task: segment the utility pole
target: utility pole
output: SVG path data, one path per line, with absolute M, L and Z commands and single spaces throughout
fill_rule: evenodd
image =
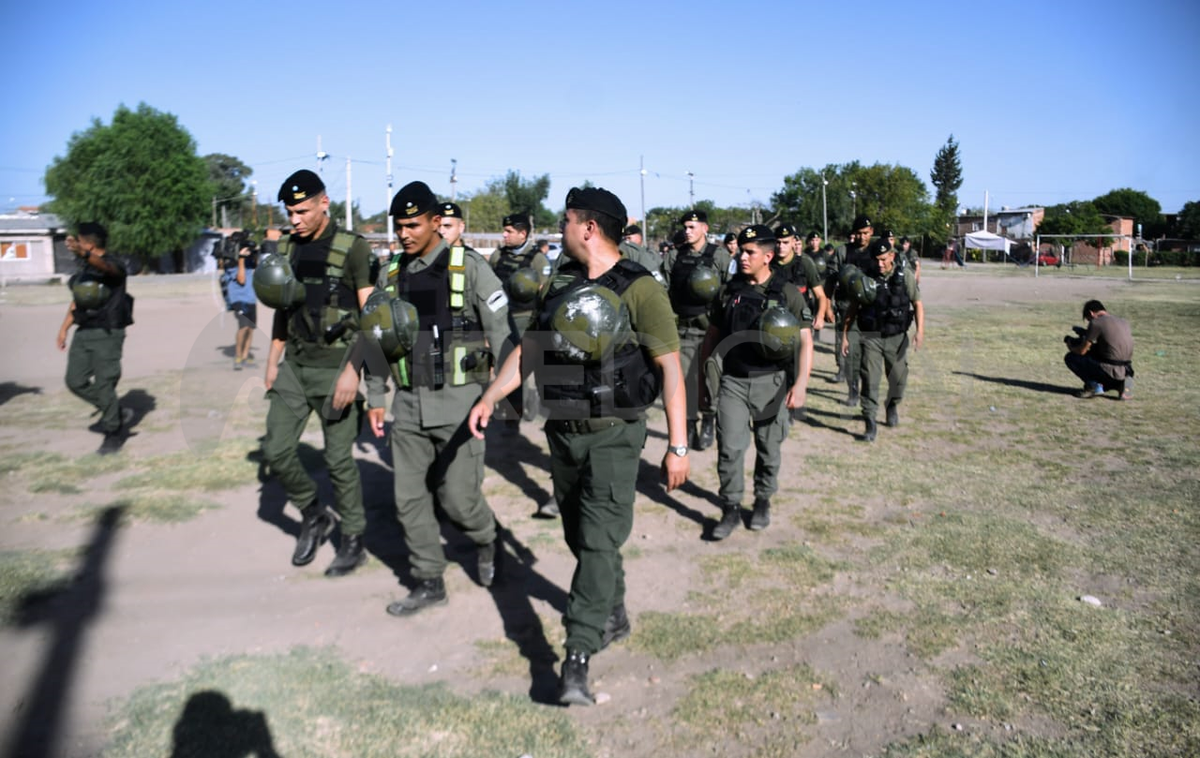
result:
M 852 182 L 852 188 L 850 192 L 852 199 L 852 216 L 857 216 L 857 207 L 856 203 L 857 199 L 855 190 L 856 184 Z
M 687 175 L 689 178 L 689 208 L 694 208 L 694 173 L 688 170 Z
M 215 229 L 217 226 L 217 197 L 214 195 L 212 199 L 212 219 L 211 228 Z
M 393 181 L 392 164 L 393 150 L 391 143 L 392 125 L 388 124 L 386 130 L 385 142 L 386 146 L 386 195 L 385 206 L 388 210 L 388 214 L 386 223 L 387 231 L 388 250 L 390 254 L 394 240 L 393 218 L 390 214 L 390 210 L 393 193 Z
M 640 157 L 640 168 L 639 172 L 640 176 L 641 208 L 640 221 L 643 231 L 643 241 L 645 242 L 649 235 L 646 221 L 644 184 L 646 173 L 644 166 L 644 155 Z
M 457 160 L 452 158 L 451 161 L 451 174 L 449 179 L 451 187 L 451 202 L 456 202 L 456 187 L 457 179 L 456 168 Z
M 346 231 L 352 231 L 352 215 L 351 170 L 351 158 L 348 156 L 346 160 L 347 182 L 346 204 L 345 213 L 345 227 Z
M 253 223 L 255 228 L 258 228 L 257 201 L 257 180 L 251 180 L 252 190 Z
M 828 221 L 827 208 L 826 189 L 829 181 L 827 180 L 822 173 L 822 194 L 823 216 L 823 229 L 825 242 L 828 242 Z

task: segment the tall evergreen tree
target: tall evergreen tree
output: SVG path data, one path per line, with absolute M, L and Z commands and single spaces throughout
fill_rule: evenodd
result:
M 957 192 L 962 184 L 962 169 L 959 154 L 959 147 L 951 133 L 945 145 L 941 147 L 936 155 L 930 175 L 932 184 L 936 189 L 935 205 L 942 214 L 951 217 L 955 214 L 958 205 Z

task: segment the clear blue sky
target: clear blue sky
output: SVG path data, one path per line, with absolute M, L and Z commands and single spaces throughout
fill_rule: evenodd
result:
M 729 206 L 768 201 L 785 176 L 802 167 L 857 161 L 908 165 L 927 183 L 934 154 L 952 132 L 960 144 L 964 173 L 959 203 L 979 207 L 989 189 L 992 208 L 1087 199 L 1125 185 L 1148 192 L 1170 213 L 1200 196 L 1200 4 L 1192 0 L 1013 2 L 642 2 L 388 3 L 134 2 L 41 1 L 0 4 L 8 54 L 0 148 L 0 210 L 44 202 L 43 170 L 94 117 L 109 123 L 116 106 L 143 103 L 176 115 L 203 153 L 230 153 L 253 167 L 260 198 L 273 200 L 281 181 L 295 168 L 314 168 L 318 134 L 330 158 L 323 169 L 332 197 L 345 199 L 347 157 L 353 158 L 353 196 L 367 215 L 385 208 L 385 127 L 393 125 L 395 187 L 417 178 L 449 196 L 450 161 L 457 158 L 460 196 L 511 170 L 553 177 L 549 207 L 560 208 L 567 188 L 586 179 L 612 190 L 639 216 L 639 156 L 645 156 L 645 207 L 688 204 L 688 171 L 694 172 L 696 197 Z

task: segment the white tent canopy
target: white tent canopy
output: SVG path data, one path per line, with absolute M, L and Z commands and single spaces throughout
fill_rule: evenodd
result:
M 1012 241 L 1001 236 L 985 231 L 977 231 L 966 235 L 964 243 L 964 248 L 986 250 L 1000 250 L 1004 252 L 1007 257 L 1010 252 Z

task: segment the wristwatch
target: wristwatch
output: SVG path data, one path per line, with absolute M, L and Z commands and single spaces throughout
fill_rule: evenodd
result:
M 674 446 L 668 445 L 668 452 L 672 453 L 678 457 L 685 457 L 688 452 L 688 447 L 685 445 Z

